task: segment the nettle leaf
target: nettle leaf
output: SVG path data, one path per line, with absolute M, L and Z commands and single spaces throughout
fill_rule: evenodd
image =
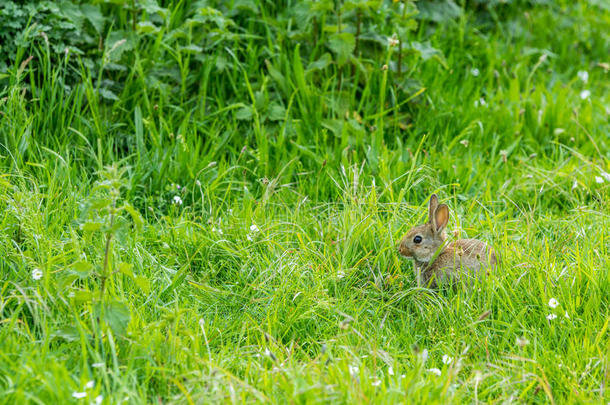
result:
M 239 120 L 251 120 L 253 115 L 253 111 L 251 107 L 249 106 L 245 106 L 241 108 L 235 113 L 235 118 Z
M 94 232 L 98 231 L 102 228 L 103 224 L 99 222 L 86 222 L 80 225 L 81 230 L 85 231 L 86 232 Z
M 144 276 L 139 276 L 139 275 L 134 277 L 134 281 L 137 286 L 147 295 L 150 291 L 150 283 L 148 279 Z
M 345 32 L 342 33 L 334 34 L 330 37 L 329 42 L 329 47 L 336 55 L 338 65 L 344 65 L 352 54 L 355 48 L 355 38 L 353 34 Z
M 80 303 L 88 302 L 92 301 L 94 297 L 94 293 L 92 291 L 86 290 L 75 290 L 72 294 L 72 298 L 73 298 L 75 302 Z
M 425 61 L 432 58 L 434 58 L 445 67 L 447 67 L 445 63 L 444 58 L 442 52 L 438 49 L 431 46 L 429 41 L 422 43 L 414 41 L 411 42 L 411 46 L 414 50 L 418 51 L 421 57 Z
M 82 260 L 83 261 L 78 261 L 72 264 L 71 267 L 72 273 L 77 274 L 80 278 L 84 278 L 89 276 L 92 271 L 94 267 L 92 263 Z
M 105 99 L 115 101 L 119 100 L 118 96 L 115 93 L 108 89 L 104 88 L 100 88 L 99 90 L 98 88 L 98 92 L 101 97 Z
M 102 34 L 104 27 L 105 22 L 105 18 L 102 14 L 98 6 L 90 4 L 84 4 L 80 6 L 81 11 L 84 16 L 91 24 L 98 34 Z
M 419 1 L 417 6 L 419 11 L 417 18 L 432 21 L 439 23 L 450 21 L 461 16 L 462 14 L 462 9 L 452 0 L 430 0 L 432 1 L 420 2 Z
M 129 307 L 124 303 L 117 301 L 112 301 L 104 304 L 104 319 L 115 335 L 120 336 L 124 336 L 131 318 Z M 99 312 L 99 302 L 98 304 L 98 314 Z
M 136 28 L 137 32 L 141 34 L 151 34 L 151 33 L 155 34 L 159 32 L 159 28 L 149 21 L 142 21 L 137 23 Z
M 273 103 L 270 108 L 269 113 L 269 119 L 272 121 L 283 121 L 286 117 L 286 110 L 283 106 Z
M 332 56 L 328 53 L 324 53 L 319 59 L 310 63 L 307 68 L 307 71 L 310 72 L 317 70 L 322 70 L 329 66 L 332 62 Z
M 118 271 L 123 274 L 129 276 L 129 277 L 134 278 L 134 275 L 132 269 L 133 266 L 130 264 L 123 262 L 121 262 L 118 267 Z
M 141 8 L 149 14 L 157 14 L 163 18 L 165 18 L 167 14 L 167 9 L 163 8 L 159 6 L 157 1 L 155 0 L 139 0 L 139 4 Z

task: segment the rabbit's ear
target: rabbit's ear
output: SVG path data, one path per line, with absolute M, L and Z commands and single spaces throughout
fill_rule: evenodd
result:
M 441 233 L 447 225 L 449 218 L 449 207 L 445 204 L 441 204 L 436 208 L 433 219 L 433 228 L 436 233 Z
M 435 212 L 438 206 L 438 197 L 436 194 L 432 194 L 429 201 L 429 218 L 428 223 L 433 223 Z

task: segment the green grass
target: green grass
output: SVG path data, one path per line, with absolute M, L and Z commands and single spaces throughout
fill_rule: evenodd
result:
M 90 403 L 101 394 L 104 403 L 198 403 L 221 402 L 323 403 L 608 403 L 610 399 L 610 177 L 610 92 L 608 66 L 610 15 L 602 1 L 513 2 L 487 11 L 470 3 L 463 14 L 438 25 L 422 19 L 409 38 L 442 51 L 442 60 L 404 57 L 403 76 L 380 66 L 397 58 L 384 47 L 380 61 L 364 54 L 342 67 L 334 63 L 318 71 L 310 66 L 329 50 L 302 37 L 273 2 L 253 1 L 255 11 L 227 13 L 238 24 L 227 38 L 216 40 L 188 22 L 193 15 L 191 2 L 169 2 L 158 32 L 133 34 L 129 9 L 101 9 L 115 19 L 94 69 L 74 54 L 55 56 L 42 40 L 19 50 L 15 65 L 0 81 L 0 403 Z M 497 272 L 475 286 L 436 291 L 416 287 L 411 263 L 400 258 L 396 248 L 402 234 L 425 218 L 427 197 L 434 191 L 451 207 L 451 234 L 488 240 L 504 258 Z M 109 83 L 112 94 L 99 97 L 99 90 Z M 390 35 L 393 27 L 379 25 L 380 35 Z M 130 204 L 119 213 L 108 207 Z M 43 271 L 40 280 L 32 277 L 34 269 Z M 86 392 L 86 399 L 73 398 L 75 392 Z M 586 84 L 576 72 L 588 71 Z

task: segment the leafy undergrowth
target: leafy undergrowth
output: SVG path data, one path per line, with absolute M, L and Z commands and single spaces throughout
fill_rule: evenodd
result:
M 446 403 L 477 402 L 559 403 L 610 402 L 610 306 L 610 173 L 608 61 L 610 16 L 604 2 L 457 2 L 443 1 L 166 2 L 144 1 L 96 5 L 9 2 L 1 8 L 0 25 L 20 39 L 0 53 L 0 240 L 0 403 L 193 403 L 226 402 Z M 425 219 L 427 198 L 434 191 L 451 207 L 450 237 L 476 237 L 490 242 L 503 258 L 499 270 L 473 285 L 436 291 L 416 287 L 412 264 L 399 257 L 396 247 L 403 233 Z M 27 26 L 19 13 L 37 12 Z

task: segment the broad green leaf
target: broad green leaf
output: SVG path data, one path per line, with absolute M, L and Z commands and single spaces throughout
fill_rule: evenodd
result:
M 272 121 L 281 121 L 285 119 L 286 113 L 286 109 L 282 106 L 275 103 L 271 105 L 269 113 L 269 119 Z
M 76 272 L 79 273 L 87 273 L 87 274 L 91 272 L 93 268 L 93 264 L 89 262 L 82 260 L 76 262 L 72 264 L 71 269 Z
M 123 274 L 128 276 L 132 278 L 134 278 L 134 274 L 132 268 L 133 266 L 130 264 L 123 262 L 121 262 L 118 267 L 118 271 Z
M 125 333 L 130 320 L 130 311 L 128 306 L 121 302 L 116 301 L 112 301 L 104 304 L 104 319 L 110 327 L 115 335 L 119 336 L 123 336 Z
M 329 40 L 329 47 L 336 55 L 338 65 L 344 65 L 352 54 L 355 48 L 355 39 L 353 34 L 345 32 L 341 33 L 332 35 Z
M 150 283 L 147 277 L 141 276 L 139 276 L 139 275 L 134 277 L 134 281 L 139 288 L 146 294 L 150 293 Z
M 251 107 L 249 106 L 245 106 L 241 108 L 235 113 L 235 118 L 239 120 L 251 120 L 253 115 L 253 112 Z
M 86 232 L 94 232 L 99 231 L 102 227 L 103 224 L 99 222 L 86 222 L 86 223 L 80 225 L 81 230 L 82 230 Z
M 94 297 L 94 293 L 92 291 L 86 290 L 75 290 L 73 293 L 72 298 L 78 303 L 88 302 L 92 301 Z

